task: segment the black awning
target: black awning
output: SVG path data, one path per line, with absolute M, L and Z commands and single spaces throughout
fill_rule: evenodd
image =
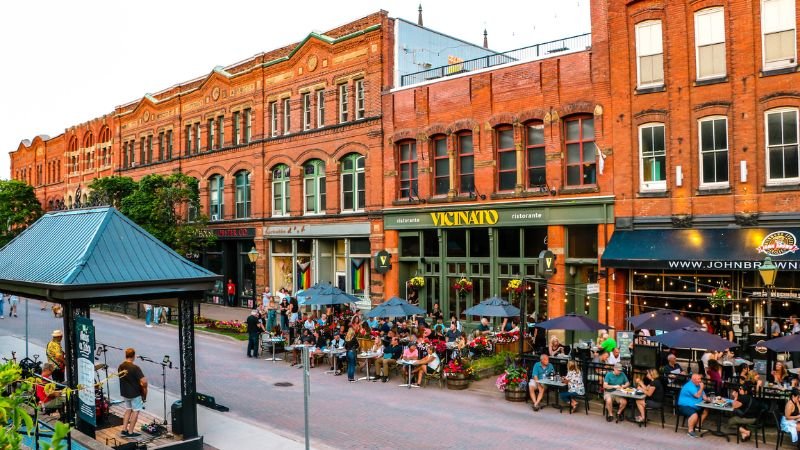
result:
M 752 228 L 742 229 L 727 228 L 723 229 L 678 229 L 615 231 L 602 256 L 602 265 L 606 267 L 705 271 L 728 270 L 755 270 L 760 266 L 766 256 L 770 256 L 780 270 L 800 270 L 800 254 L 797 238 L 800 234 L 800 228 Z

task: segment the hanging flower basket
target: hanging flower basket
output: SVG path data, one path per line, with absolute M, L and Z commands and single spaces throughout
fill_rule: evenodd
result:
M 409 281 L 409 285 L 415 289 L 426 286 L 425 285 L 425 279 L 421 276 L 414 276 L 416 277 L 412 277 Z
M 453 284 L 453 288 L 459 296 L 464 297 L 473 290 L 473 283 L 469 279 L 465 278 L 461 278 Z
M 721 287 L 722 288 L 715 289 L 711 291 L 711 294 L 708 299 L 709 303 L 712 307 L 724 307 L 727 301 L 732 300 L 732 295 L 731 290 L 727 288 Z

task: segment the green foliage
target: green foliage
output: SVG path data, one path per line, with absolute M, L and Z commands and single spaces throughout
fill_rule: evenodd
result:
M 21 375 L 21 369 L 17 363 L 10 361 L 0 366 L 0 392 L 10 392 L 10 395 L 0 396 L 0 425 L 0 450 L 16 450 L 22 448 L 22 432 L 32 437 L 34 428 L 33 419 L 29 412 L 36 407 L 34 380 L 30 379 L 24 380 Z M 55 426 L 55 432 L 50 444 L 40 444 L 40 448 L 47 450 L 59 450 L 65 448 L 63 441 L 69 432 L 69 426 L 59 422 Z
M 120 210 L 123 199 L 131 194 L 136 190 L 137 184 L 132 178 L 126 177 L 112 176 L 110 177 L 97 178 L 91 181 L 88 187 L 91 191 L 90 198 L 90 203 L 95 204 L 107 204 Z
M 492 373 L 492 374 L 500 372 L 504 370 L 506 366 L 506 359 L 509 357 L 513 358 L 517 355 L 509 352 L 503 352 L 489 356 L 478 358 L 472 361 L 471 366 L 477 378 L 480 372 L 488 371 Z
M 41 216 L 43 212 L 41 205 L 34 192 L 33 187 L 22 182 L 14 180 L 0 180 L 0 247 L 5 245 L 24 230 Z

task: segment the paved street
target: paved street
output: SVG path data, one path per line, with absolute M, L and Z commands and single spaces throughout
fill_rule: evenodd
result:
M 345 377 L 326 376 L 320 368 L 312 371 L 311 426 L 312 446 L 342 448 L 529 448 L 533 447 L 580 448 L 585 447 L 627 449 L 684 448 L 707 448 L 711 446 L 734 446 L 710 435 L 700 439 L 690 439 L 683 431 L 678 433 L 652 425 L 645 430 L 631 423 L 609 424 L 599 418 L 600 408 L 593 406 L 589 416 L 561 414 L 550 408 L 534 414 L 527 405 L 507 402 L 496 392 L 450 391 L 433 386 L 411 391 L 397 387 L 398 379 L 388 383 L 346 383 Z M 302 442 L 303 434 L 303 404 L 301 371 L 280 362 L 275 363 L 245 358 L 246 343 L 198 332 L 198 391 L 216 396 L 217 402 L 232 408 L 226 415 Z M 141 321 L 93 311 L 98 341 L 119 347 L 133 346 L 142 355 L 158 360 L 168 353 L 174 361 L 178 361 L 176 328 L 168 326 L 145 328 Z M 41 345 L 46 343 L 52 330 L 60 327 L 61 319 L 54 319 L 49 311 L 39 311 L 37 302 L 31 302 L 31 342 Z M 21 313 L 19 318 L 0 320 L 0 335 L 24 336 L 24 319 Z M 161 385 L 161 367 L 138 361 L 153 386 Z M 178 372 L 174 370 L 168 372 L 167 392 L 177 392 Z M 122 358 L 121 352 L 113 350 L 108 352 L 109 366 L 116 367 Z M 291 382 L 293 387 L 274 387 L 276 382 Z M 160 397 L 151 397 L 149 404 L 161 403 Z M 0 348 L 0 356 L 9 356 L 6 349 Z M 268 442 L 263 442 L 262 448 L 272 448 Z

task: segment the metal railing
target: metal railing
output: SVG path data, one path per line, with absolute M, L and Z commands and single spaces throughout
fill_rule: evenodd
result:
M 477 58 L 430 69 L 401 76 L 401 86 L 405 86 L 454 75 L 470 72 L 477 70 L 520 61 L 532 61 L 549 57 L 562 53 L 586 50 L 591 48 L 591 33 L 578 35 L 521 48 L 500 53 L 496 53 Z

